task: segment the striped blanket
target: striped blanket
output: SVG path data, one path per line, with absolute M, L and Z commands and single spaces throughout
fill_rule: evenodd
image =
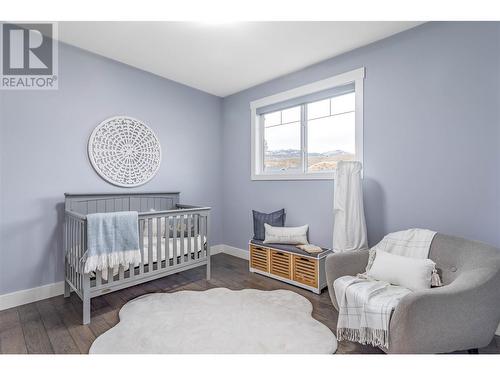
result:
M 403 297 L 412 291 L 402 287 L 391 285 L 385 282 L 366 279 L 354 276 L 343 276 L 334 281 L 334 288 L 339 308 L 339 316 L 337 326 L 337 336 L 338 340 L 346 340 L 388 348 L 389 342 L 389 324 L 392 312 Z
M 343 276 L 334 281 L 334 288 L 339 308 L 339 316 L 337 326 L 337 339 L 355 341 L 364 344 L 369 344 L 389 349 L 389 324 L 392 313 L 401 299 L 411 292 L 409 289 L 384 282 L 371 279 L 364 274 L 354 276 Z M 431 243 L 436 233 L 430 230 L 418 229 L 410 229 L 403 231 L 391 233 L 386 236 L 375 246 L 370 251 L 370 256 L 367 266 L 368 272 L 376 256 L 377 249 L 397 255 L 423 259 L 428 258 Z M 439 279 L 434 284 L 434 278 L 438 279 L 437 273 L 433 275 L 433 285 L 440 285 Z
M 431 243 L 437 232 L 425 229 L 412 228 L 407 230 L 390 233 L 385 236 L 380 242 L 370 249 L 370 254 L 366 270 L 367 272 L 371 267 L 376 255 L 376 251 L 379 250 L 387 252 L 396 255 L 404 256 L 412 258 L 423 259 L 428 258 Z

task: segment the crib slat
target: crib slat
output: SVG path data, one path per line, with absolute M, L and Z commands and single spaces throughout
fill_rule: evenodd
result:
M 105 202 L 105 212 L 115 212 L 115 208 L 114 199 L 107 199 L 103 202 Z
M 80 228 L 80 221 L 76 220 L 76 241 L 77 243 L 75 257 L 75 269 L 77 280 L 77 289 L 81 289 L 82 285 L 81 284 L 80 275 L 78 266 L 79 260 L 79 256 L 81 249 L 82 245 L 81 240 L 82 240 Z
M 129 267 L 128 268 L 129 272 L 128 277 L 129 279 L 134 277 L 135 275 L 135 268 L 133 263 L 129 263 Z
M 119 267 L 119 279 L 120 281 L 124 279 L 124 267 L 125 266 L 121 265 Z
M 187 216 L 187 237 L 188 241 L 187 246 L 187 260 L 188 262 L 191 261 L 192 243 L 193 239 L 192 234 L 192 227 L 191 229 L 192 221 L 192 215 L 190 214 L 188 215 Z
M 69 240 L 71 252 L 71 259 L 70 257 L 71 263 L 71 282 L 75 285 L 74 264 L 75 264 L 73 260 L 74 260 L 75 254 L 74 256 L 75 248 L 75 244 L 73 243 L 74 235 L 74 222 L 72 217 L 69 223 Z
M 177 263 L 177 220 L 175 215 L 172 220 L 173 220 L 173 234 L 172 238 L 173 246 L 173 257 L 172 255 L 173 261 L 173 265 L 176 265 Z
M 68 261 L 67 254 L 68 256 L 67 236 L 67 225 L 68 219 L 67 215 L 65 215 L 63 227 L 63 244 L 65 272 L 65 278 L 67 277 L 68 273 Z
M 66 235 L 67 239 L 66 239 L 68 255 L 67 261 L 68 263 L 68 273 L 67 275 L 68 281 L 72 282 L 72 253 L 71 232 L 71 227 L 72 223 L 71 218 L 70 216 L 67 221 Z
M 77 223 L 77 239 L 78 243 L 76 255 L 76 262 L 75 264 L 76 270 L 79 274 L 80 271 L 79 268 L 79 264 L 80 256 L 82 249 L 83 245 L 82 240 L 83 242 L 81 221 L 78 220 Z M 81 285 L 77 286 L 80 287 L 80 286 Z
M 97 211 L 97 202 L 94 200 L 87 202 L 88 208 L 88 213 L 96 213 Z
M 77 221 L 77 239 L 78 243 L 77 250 L 76 262 L 75 266 L 77 275 L 77 287 L 80 291 L 82 287 L 82 285 L 80 275 L 79 264 L 80 256 L 82 248 L 82 243 L 83 237 L 82 239 L 81 221 Z
M 77 258 L 78 246 L 78 223 L 75 219 L 73 225 L 73 244 L 74 242 L 73 249 L 73 258 L 74 264 L 73 262 L 74 272 L 74 285 L 78 288 L 79 288 L 78 281 L 78 275 L 76 269 Z
M 165 266 L 168 268 L 170 265 L 170 244 L 171 232 L 174 232 L 170 230 L 171 226 L 171 222 L 170 217 L 164 217 L 165 223 Z
M 66 232 L 66 236 L 68 256 L 67 260 L 69 267 L 68 279 L 71 283 L 72 279 L 71 277 L 72 253 L 71 234 L 71 217 L 68 217 L 67 221 Z
M 199 220 L 200 216 L 199 214 L 195 214 L 194 221 L 194 237 L 195 235 L 194 246 L 195 252 L 194 257 L 195 259 L 199 258 L 199 244 L 198 240 L 199 234 Z
M 84 259 L 86 251 L 87 251 L 87 229 L 86 222 L 82 220 L 82 234 L 83 242 L 82 253 L 80 259 Z M 85 283 L 84 285 L 85 279 L 85 271 L 84 273 L 85 262 L 82 261 L 78 264 L 80 264 L 81 275 L 82 281 L 82 288 L 85 288 Z
M 147 207 L 148 205 L 148 198 L 146 197 L 141 197 L 140 199 L 139 197 L 140 211 L 143 212 L 148 211 Z
M 73 247 L 72 238 L 73 232 L 72 234 L 73 226 L 72 228 L 73 222 L 71 216 L 68 220 L 68 236 L 69 256 L 68 261 L 69 259 L 70 268 L 69 279 L 73 284 L 73 273 L 72 269 L 73 265 Z
M 184 254 L 185 246 L 184 242 L 185 236 L 185 217 L 186 216 L 182 215 L 180 217 L 181 222 L 180 227 L 180 263 L 183 263 L 184 261 Z
M 128 278 L 131 279 L 131 278 L 135 277 L 135 266 L 133 263 L 129 263 L 129 273 Z M 139 243 L 139 249 L 141 249 L 141 244 L 143 240 L 142 237 L 141 220 L 139 219 L 138 227 Z M 128 203 L 128 201 L 126 202 L 122 201 L 122 205 L 124 205 Z M 141 251 L 141 258 L 142 256 L 142 249 Z
M 96 287 L 100 287 L 102 284 L 102 280 L 101 271 L 98 270 L 95 272 L 96 276 Z
M 153 226 L 153 222 L 152 218 L 148 218 L 148 234 L 147 232 L 148 239 L 148 272 L 151 272 L 153 269 L 153 254 L 152 250 L 153 244 L 153 234 L 152 230 Z
M 74 263 L 75 257 L 75 249 L 76 245 L 75 240 L 75 230 L 76 232 L 75 225 L 75 221 L 73 218 L 71 228 L 71 238 L 72 264 L 72 282 L 76 287 L 76 279 L 74 266 L 75 262 Z
M 158 269 L 162 268 L 162 255 L 161 257 L 162 249 L 162 237 L 164 234 L 161 230 L 162 219 L 161 217 L 157 217 L 156 221 L 157 227 L 156 247 L 157 253 L 157 265 L 156 269 L 158 270 Z
M 204 258 L 205 257 L 204 246 L 204 239 L 206 230 L 206 217 L 202 215 L 200 215 L 200 234 L 199 238 L 200 248 L 200 258 Z
M 69 279 L 73 284 L 74 286 L 74 268 L 73 264 L 74 254 L 73 233 L 73 220 L 71 217 L 68 224 L 68 236 L 69 250 L 70 258 L 69 256 L 70 266 L 70 270 Z
M 141 275 L 144 271 L 144 224 L 145 220 L 140 218 L 139 223 L 139 244 L 141 255 L 141 260 L 139 268 L 139 275 Z
M 86 251 L 87 251 L 87 239 L 86 222 L 82 220 L 81 232 L 82 230 L 82 250 L 79 261 L 80 272 L 80 276 L 82 281 L 82 289 L 86 288 L 85 287 L 85 276 L 84 269 L 85 263 L 80 261 L 84 256 Z
M 78 264 L 78 257 L 80 246 L 80 238 L 79 227 L 79 223 L 76 219 L 75 222 L 75 266 L 76 282 L 76 286 L 79 290 L 81 286 L 80 282 L 77 264 Z
M 73 252 L 72 235 L 72 219 L 71 216 L 68 220 L 67 232 L 68 240 L 68 247 L 69 255 L 68 259 L 70 266 L 70 271 L 71 269 L 73 264 L 72 261 L 73 257 L 72 252 Z M 69 276 L 69 279 L 72 283 L 72 272 L 70 272 L 68 276 Z
M 155 210 L 161 210 L 160 205 L 161 199 L 157 197 L 156 197 L 154 198 L 153 199 L 153 204 L 151 208 Z
M 114 280 L 114 268 L 112 267 L 108 267 L 108 273 L 107 277 L 108 276 L 107 280 L 108 284 L 112 283 Z
M 75 267 L 76 281 L 76 285 L 77 289 L 80 289 L 80 282 L 78 270 L 78 256 L 80 248 L 80 238 L 79 227 L 79 223 L 76 219 L 75 222 Z
M 97 202 L 97 212 L 102 213 L 102 212 L 106 212 L 106 201 L 103 199 L 99 199 Z

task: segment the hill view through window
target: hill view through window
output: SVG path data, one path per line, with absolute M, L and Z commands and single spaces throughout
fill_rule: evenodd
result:
M 264 147 L 263 168 L 266 173 L 301 172 L 330 172 L 334 170 L 339 160 L 355 160 L 355 92 L 345 94 L 261 115 L 264 121 Z

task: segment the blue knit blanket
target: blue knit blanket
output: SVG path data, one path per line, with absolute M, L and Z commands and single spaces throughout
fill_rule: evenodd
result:
M 87 256 L 84 271 L 87 273 L 98 270 L 105 270 L 122 265 L 127 266 L 130 264 L 139 265 L 141 261 L 141 253 L 139 247 L 138 220 L 138 213 L 134 211 L 87 214 Z

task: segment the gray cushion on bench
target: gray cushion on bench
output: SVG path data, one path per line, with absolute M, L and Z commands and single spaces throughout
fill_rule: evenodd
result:
M 295 245 L 277 244 L 264 244 L 263 241 L 253 239 L 249 242 L 256 245 L 274 249 L 286 251 L 292 253 L 299 255 L 307 256 L 316 258 L 320 258 L 326 254 L 331 250 L 329 249 L 323 248 L 324 250 L 323 252 L 315 254 L 311 254 L 307 252 L 297 248 Z

